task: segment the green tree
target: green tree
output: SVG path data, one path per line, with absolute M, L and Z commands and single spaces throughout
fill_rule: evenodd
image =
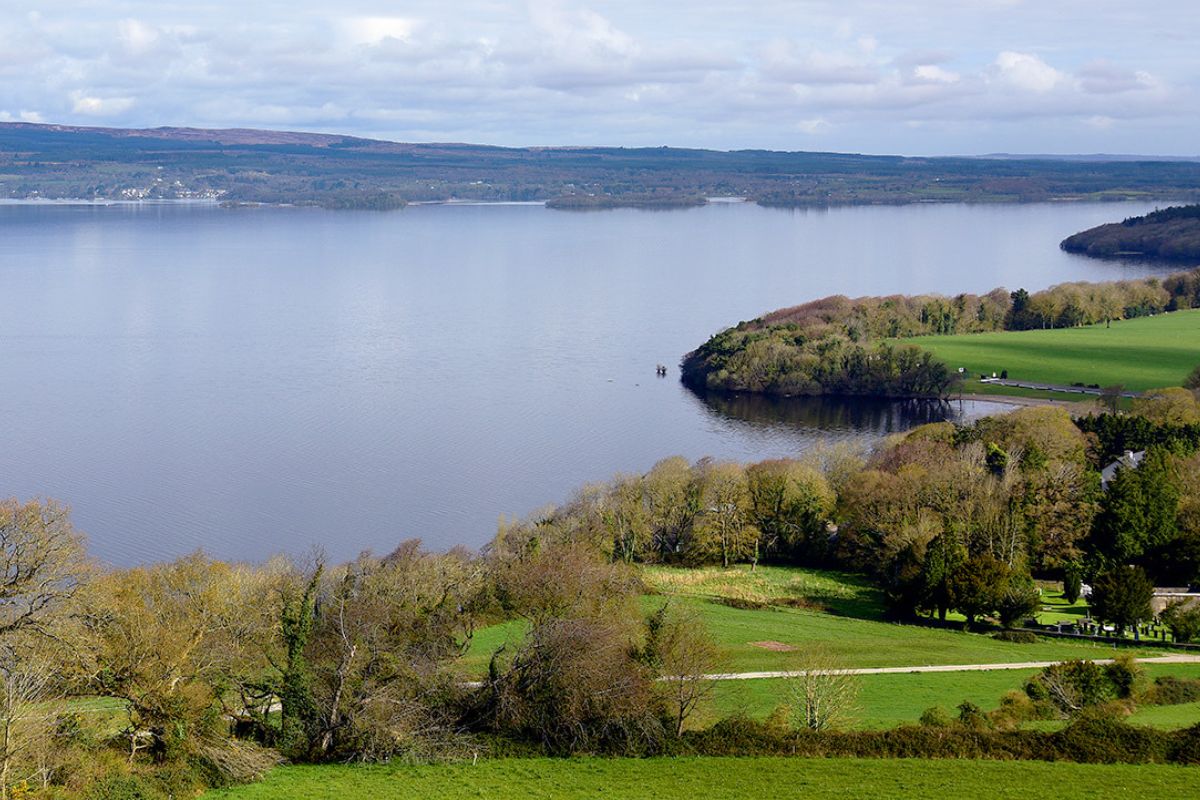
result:
M 968 559 L 951 578 L 949 587 L 952 606 L 965 616 L 967 628 L 974 625 L 977 617 L 994 612 L 1001 604 L 1010 579 L 1010 569 L 1008 565 L 988 554 L 981 554 Z
M 1011 628 L 1021 620 L 1034 614 L 1041 608 L 1041 595 L 1030 576 L 1023 572 L 1011 576 L 996 608 L 1001 624 L 1007 628 Z
M 740 464 L 725 462 L 707 465 L 700 476 L 700 512 L 693 527 L 694 544 L 701 557 L 718 557 L 723 567 L 728 567 L 731 563 L 753 556 L 760 533 L 753 523 L 749 488 L 744 470 Z
M 753 522 L 760 532 L 761 549 L 767 554 L 775 553 L 802 564 L 815 565 L 822 563 L 826 556 L 828 537 L 826 523 L 836 501 L 836 497 L 824 475 L 807 464 L 788 460 L 771 460 L 752 465 L 746 470 Z
M 943 533 L 932 540 L 927 547 L 920 574 L 920 606 L 937 612 L 939 620 L 945 621 L 947 613 L 954 605 L 953 580 L 961 568 L 966 557 L 966 552 L 955 536 L 948 533 Z
M 1080 596 L 1082 588 L 1083 569 L 1081 564 L 1075 560 L 1067 564 L 1064 568 L 1063 591 L 1063 597 L 1072 605 L 1076 603 Z
M 1093 584 L 1089 603 L 1092 613 L 1097 619 L 1116 625 L 1118 634 L 1123 636 L 1127 627 L 1152 618 L 1151 601 L 1153 594 L 1153 585 L 1142 568 L 1134 566 L 1123 565 L 1114 567 L 1098 576 Z
M 1121 468 L 1109 485 L 1096 519 L 1093 536 L 1097 550 L 1112 562 L 1119 563 L 1137 562 L 1148 552 L 1162 547 L 1177 538 L 1177 520 L 1179 493 L 1169 466 L 1167 452 L 1159 447 L 1150 447 L 1138 468 Z
M 1200 634 L 1200 606 L 1181 600 L 1177 600 L 1166 606 L 1159 616 L 1160 620 L 1167 626 L 1176 642 L 1193 642 Z
M 300 576 L 288 576 L 280 590 L 281 600 L 279 631 L 284 651 L 276 693 L 280 700 L 281 722 L 279 748 L 284 754 L 304 755 L 318 732 L 319 712 L 312 691 L 312 673 L 305 653 L 316 621 L 316 600 L 324 565 L 319 563 L 306 581 Z

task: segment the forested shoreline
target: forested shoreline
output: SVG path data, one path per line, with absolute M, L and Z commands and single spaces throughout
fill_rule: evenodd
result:
M 1147 197 L 1200 198 L 1200 164 L 1176 161 L 1084 162 L 1067 159 L 914 158 L 846 153 L 751 150 L 724 151 L 669 147 L 503 147 L 455 143 L 406 143 L 339 135 L 251 129 L 219 130 L 188 128 L 129 129 L 0 122 L 0 195 L 10 198 L 114 200 L 204 198 L 234 202 L 311 205 L 342 209 L 392 209 L 409 202 L 461 200 L 486 201 L 547 201 L 556 208 L 684 207 L 703 203 L 704 197 L 737 196 L 779 207 L 826 207 L 839 205 L 971 202 L 1002 203 L 1051 201 L 1067 198 L 1104 201 L 1143 200 Z
M 994 290 L 986 294 L 932 295 L 847 298 L 839 295 L 772 312 L 720 332 L 681 359 L 683 383 L 700 390 L 788 395 L 861 395 L 883 397 L 943 397 L 952 391 L 960 376 L 926 351 L 902 340 L 919 336 L 1074 327 L 1200 307 L 1200 269 L 1167 277 L 1099 283 L 1064 283 L 1039 292 Z
M 1124 257 L 1140 257 L 1178 262 L 1200 263 L 1200 205 L 1171 206 L 1142 216 L 1128 218 L 1119 223 L 1108 223 L 1075 234 L 1064 239 L 1061 244 L 1063 250 L 1099 258 Z

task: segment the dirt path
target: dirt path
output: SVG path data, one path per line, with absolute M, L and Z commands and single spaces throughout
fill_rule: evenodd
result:
M 1036 670 L 1045 668 L 1059 662 L 1055 661 L 1031 661 L 987 664 L 906 666 L 898 667 L 854 668 L 837 671 L 844 674 L 861 675 L 932 673 L 1007 670 Z M 723 681 L 765 679 L 797 677 L 804 675 L 804 671 L 762 671 L 758 672 L 724 673 L 705 675 L 706 679 Z M 1173 654 L 1136 659 L 1139 664 L 1200 664 L 1200 655 Z M 1106 664 L 1113 663 L 1114 659 L 1091 659 L 1098 664 Z

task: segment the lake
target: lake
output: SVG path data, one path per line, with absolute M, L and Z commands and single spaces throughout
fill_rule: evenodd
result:
M 618 471 L 644 471 L 671 454 L 750 460 L 799 454 L 820 441 L 870 441 L 941 414 L 913 404 L 736 399 L 707 403 L 678 384 L 679 357 L 728 324 L 825 295 L 982 291 L 997 287 L 1038 289 L 1067 280 L 1102 280 L 1148 274 L 1152 266 L 1093 261 L 1059 251 L 1058 241 L 1077 230 L 1153 209 L 1151 204 L 938 205 L 789 210 L 723 203 L 680 211 L 559 212 L 536 206 L 430 205 L 383 213 L 280 208 L 223 209 L 213 205 L 0 205 L 0 495 L 54 497 L 69 504 L 95 555 L 118 565 L 171 557 L 200 548 L 222 558 L 255 560 L 320 544 L 336 560 L 419 536 L 432 548 L 485 544 L 501 514 L 520 517 Z M 967 402 L 947 413 L 977 415 L 994 409 Z M 657 363 L 671 365 L 668 378 L 655 377 Z

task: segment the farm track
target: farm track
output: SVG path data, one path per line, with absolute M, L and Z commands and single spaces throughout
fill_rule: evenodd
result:
M 839 674 L 862 675 L 933 673 L 1008 670 L 1030 670 L 1043 669 L 1059 662 L 1053 661 L 1029 661 L 1019 662 L 958 665 L 930 665 L 866 668 L 852 668 L 836 670 Z M 766 671 L 710 674 L 702 677 L 708 680 L 724 681 L 739 680 L 774 679 L 800 677 L 808 673 L 801 671 Z M 1191 664 L 1200 663 L 1200 655 L 1173 654 L 1136 659 L 1139 664 Z M 1115 659 L 1091 659 L 1098 664 L 1111 664 Z

